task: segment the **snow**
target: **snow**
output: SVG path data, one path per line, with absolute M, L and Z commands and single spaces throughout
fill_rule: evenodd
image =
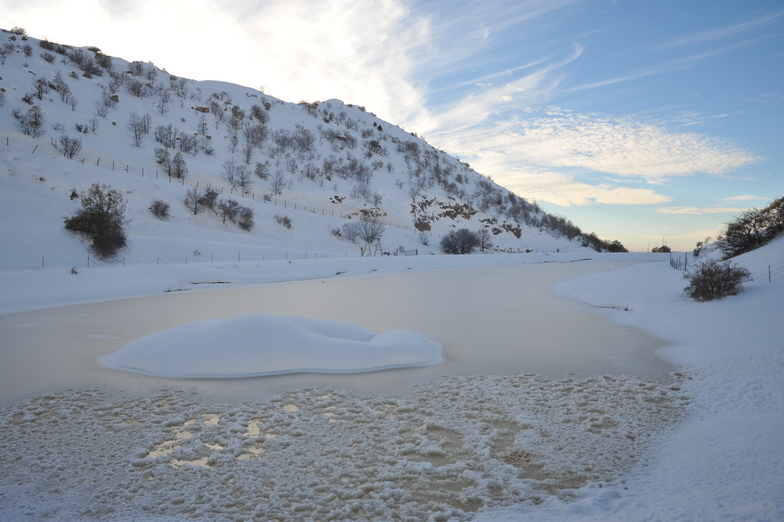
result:
M 131 110 L 153 114 L 153 126 L 170 122 L 191 133 L 197 119 L 191 106 L 222 90 L 243 106 L 269 99 L 274 125 L 291 130 L 300 123 L 316 134 L 320 119 L 251 89 L 217 82 L 189 82 L 188 97 L 176 101 L 166 117 L 124 91 L 96 134 L 84 135 L 83 161 L 63 159 L 48 142 L 58 130 L 37 141 L 15 131 L 12 114 L 32 77 L 50 77 L 60 69 L 80 104 L 73 110 L 55 98 L 41 100 L 49 125 L 87 123 L 103 80 L 70 77 L 71 65 L 43 62 L 36 51 L 30 58 L 11 52 L 2 73 L 7 98 L 0 117 L 0 353 L 0 520 L 242 520 L 246 519 L 325 520 L 784 520 L 784 359 L 781 312 L 784 307 L 784 239 L 735 259 L 755 276 L 742 294 L 709 303 L 695 303 L 684 296 L 685 279 L 659 254 L 600 254 L 525 226 L 519 239 L 505 232 L 495 239 L 500 246 L 532 253 L 436 256 L 438 236 L 455 227 L 475 227 L 479 218 L 437 221 L 426 246 L 410 225 L 408 178 L 405 159 L 391 153 L 392 172 L 380 171 L 372 178 L 388 212 L 384 251 L 419 249 L 419 256 L 361 257 L 359 247 L 330 234 L 364 205 L 349 198 L 335 204 L 324 195 L 348 195 L 353 184 L 341 178 L 322 185 L 287 172 L 297 189 L 286 189 L 277 201 L 263 202 L 269 183 L 258 178 L 251 198 L 234 196 L 253 208 L 258 226 L 248 234 L 208 213 L 193 215 L 181 204 L 185 191 L 196 182 L 230 189 L 217 175 L 227 154 L 225 128 L 213 129 L 216 156 L 187 157 L 190 173 L 186 185 L 155 178 L 151 138 L 141 150 L 131 146 L 124 124 Z M 68 197 L 99 181 L 122 191 L 127 200 L 129 246 L 113 261 L 96 261 L 84 242 L 63 230 L 62 219 L 80 207 Z M 316 354 L 294 353 L 293 366 L 282 367 L 282 352 L 258 339 L 301 340 Z M 194 374 L 228 377 L 282 370 L 350 370 L 355 373 L 300 373 L 238 379 L 193 379 Z M 142 344 L 158 353 L 143 374 L 100 367 L 97 358 L 116 367 L 138 366 Z M 345 110 L 360 129 L 371 130 L 376 118 L 331 99 L 331 111 Z M 170 221 L 152 220 L 147 207 L 157 197 L 173 203 Z M 266 364 L 258 369 L 224 356 L 231 351 Z M 407 132 L 379 120 L 389 137 L 412 139 Z M 191 358 L 176 342 L 221 359 Z M 274 215 L 288 215 L 295 225 L 289 231 L 275 223 Z M 352 350 L 374 354 L 363 361 Z M 332 153 L 324 142 L 317 152 Z
M 441 375 L 430 373 L 407 391 L 388 394 L 378 387 L 390 372 L 371 373 L 370 384 L 317 380 L 315 375 L 285 382 L 280 392 L 261 394 L 263 379 L 295 378 L 282 376 L 216 382 L 217 388 L 176 384 L 182 380 L 154 380 L 142 391 L 112 387 L 125 372 L 109 372 L 100 388 L 59 386 L 56 391 L 34 393 L 3 408 L 3 451 L 22 460 L 5 468 L 0 515 L 9 520 L 45 519 L 174 520 L 186 515 L 229 520 L 255 515 L 273 518 L 516 520 L 778 520 L 784 512 L 781 478 L 784 447 L 779 436 L 784 410 L 784 359 L 775 322 L 782 304 L 782 240 L 738 260 L 756 275 L 743 294 L 712 303 L 695 303 L 682 296 L 683 275 L 651 255 L 630 264 L 601 256 L 579 262 L 571 254 L 552 255 L 521 265 L 526 256 L 425 257 L 432 265 L 398 267 L 399 260 L 342 259 L 347 273 L 332 277 L 333 287 L 316 278 L 339 260 L 324 259 L 298 263 L 298 276 L 315 281 L 169 294 L 174 311 L 188 299 L 213 297 L 223 307 L 225 293 L 235 299 L 271 288 L 293 298 L 290 308 L 320 287 L 336 301 L 349 283 L 365 289 L 413 280 L 427 306 L 433 290 L 422 283 L 448 274 L 465 283 L 465 294 L 479 297 L 473 285 L 497 279 L 520 286 L 513 272 L 527 272 L 540 291 L 550 278 L 561 278 L 547 292 L 593 305 L 586 326 L 604 317 L 643 329 L 669 341 L 657 350 L 679 366 L 668 379 L 641 379 L 616 372 L 558 377 L 516 370 L 460 372 L 447 351 Z M 109 267 L 95 284 L 119 277 L 129 293 L 135 287 L 124 267 Z M 11 315 L 30 322 L 36 314 L 63 315 L 72 307 L 78 315 L 89 315 L 87 305 Z M 89 329 L 90 341 L 111 354 L 111 330 Z M 248 385 L 240 398 L 230 400 L 216 391 L 232 383 Z M 521 294 L 536 307 L 546 307 L 551 299 L 544 293 Z M 344 338 L 357 327 L 343 324 L 334 329 Z M 143 309 L 152 297 L 126 301 Z M 459 330 L 460 314 L 442 326 Z M 243 339 L 248 330 L 224 322 Z M 501 300 L 513 310 L 514 294 Z M 554 323 L 549 326 L 549 337 L 559 338 Z M 248 316 L 230 314 L 228 320 L 244 321 Z M 300 325 L 323 324 L 299 317 Z M 68 489 L 59 485 L 66 470 Z M 766 281 L 769 263 L 773 282 Z M 732 345 L 742 333 L 746 341 Z
M 275 316 L 259 313 L 252 313 L 225 319 L 213 319 L 182 324 L 137 340 L 127 345 L 117 352 L 100 357 L 98 363 L 105 367 L 151 375 L 181 378 L 210 378 L 245 377 L 302 372 L 330 372 L 343 373 L 440 364 L 445 361 L 441 356 L 441 345 L 413 331 L 396 330 L 377 335 L 368 330 L 351 324 L 296 316 Z

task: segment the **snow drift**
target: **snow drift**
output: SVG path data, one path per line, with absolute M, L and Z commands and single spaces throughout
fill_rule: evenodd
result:
M 403 367 L 436 365 L 444 362 L 441 344 L 411 330 L 393 330 L 379 335 L 362 327 L 345 322 L 321 320 L 297 316 L 277 316 L 261 313 L 251 313 L 224 319 L 214 319 L 185 323 L 136 340 L 116 352 L 102 356 L 97 360 L 103 367 L 151 375 L 184 378 L 231 378 L 302 372 L 332 372 L 336 373 L 361 372 Z

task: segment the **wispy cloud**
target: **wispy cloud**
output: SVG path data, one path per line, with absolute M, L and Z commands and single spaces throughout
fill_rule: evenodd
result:
M 669 197 L 650 189 L 642 189 L 623 187 L 617 187 L 606 184 L 593 185 L 576 180 L 566 174 L 555 172 L 534 172 L 527 169 L 517 170 L 512 176 L 504 179 L 505 185 L 512 190 L 529 198 L 550 203 L 564 207 L 581 206 L 593 204 L 622 205 L 647 205 L 667 203 L 673 199 Z
M 706 214 L 735 213 L 741 212 L 746 209 L 731 207 L 699 207 L 688 206 L 684 207 L 668 207 L 655 209 L 658 213 L 667 214 L 705 215 Z
M 736 196 L 725 198 L 721 201 L 733 202 L 734 201 L 764 201 L 768 198 L 752 195 L 740 195 Z
M 748 21 L 730 25 L 681 37 L 659 45 L 656 49 L 668 49 L 681 46 L 701 43 L 729 37 L 737 34 L 756 29 L 763 26 L 784 19 L 784 11 L 780 11 L 772 14 L 756 18 Z
M 499 176 L 521 164 L 548 168 L 580 168 L 594 171 L 644 179 L 650 183 L 657 183 L 668 177 L 691 175 L 697 173 L 722 174 L 756 160 L 753 156 L 734 146 L 731 142 L 694 133 L 673 132 L 662 127 L 628 118 L 615 118 L 605 114 L 579 113 L 552 108 L 547 113 L 519 111 L 514 117 L 479 125 L 464 122 L 464 126 L 452 125 L 448 131 L 430 133 L 443 147 L 473 157 L 487 173 Z

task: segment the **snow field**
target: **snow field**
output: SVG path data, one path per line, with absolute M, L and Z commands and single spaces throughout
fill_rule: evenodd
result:
M 469 520 L 479 511 L 514 505 L 537 505 L 552 496 L 566 500 L 579 496 L 578 487 L 608 485 L 646 459 L 653 434 L 677 420 L 687 402 L 677 381 L 667 385 L 620 377 L 548 379 L 537 375 L 449 377 L 417 387 L 412 396 L 363 396 L 327 389 L 302 389 L 261 401 L 227 405 L 204 405 L 197 394 L 165 390 L 147 398 L 129 399 L 111 397 L 98 390 L 69 391 L 36 397 L 0 411 L 0 451 L 15 458 L 0 463 L 0 516 L 14 520 L 72 520 L 88 518 L 107 520 L 178 520 L 181 516 L 220 520 L 313 520 Z

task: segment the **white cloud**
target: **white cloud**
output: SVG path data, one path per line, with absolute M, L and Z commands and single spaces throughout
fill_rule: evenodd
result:
M 768 199 L 759 196 L 749 195 L 739 195 L 731 197 L 725 198 L 724 197 L 723 201 L 729 201 L 727 202 L 736 201 L 762 201 Z
M 431 132 L 429 137 L 434 139 L 438 146 L 468 157 L 479 170 L 512 184 L 516 178 L 514 171 L 521 165 L 543 169 L 561 168 L 586 170 L 642 179 L 651 184 L 658 184 L 670 177 L 691 175 L 697 173 L 722 174 L 756 160 L 753 156 L 735 147 L 728 141 L 698 134 L 673 132 L 661 127 L 627 118 L 621 119 L 602 114 L 582 114 L 555 108 L 526 114 L 521 109 L 516 116 L 492 119 L 493 109 L 490 104 L 482 109 L 487 115 L 484 121 L 453 121 L 440 132 Z M 465 108 L 465 114 L 474 114 L 471 109 Z M 449 117 L 456 120 L 454 111 Z
M 581 206 L 592 204 L 635 205 L 644 205 L 659 204 L 669 202 L 672 198 L 649 189 L 640 189 L 624 187 L 615 187 L 606 184 L 592 185 L 578 181 L 563 173 L 551 172 L 545 172 L 539 173 L 519 171 L 505 178 L 497 180 L 515 192 L 528 198 L 551 203 L 564 207 Z
M 697 215 L 728 213 L 737 213 L 746 209 L 730 207 L 666 207 L 662 208 L 656 209 L 657 212 L 664 214 L 674 214 Z

